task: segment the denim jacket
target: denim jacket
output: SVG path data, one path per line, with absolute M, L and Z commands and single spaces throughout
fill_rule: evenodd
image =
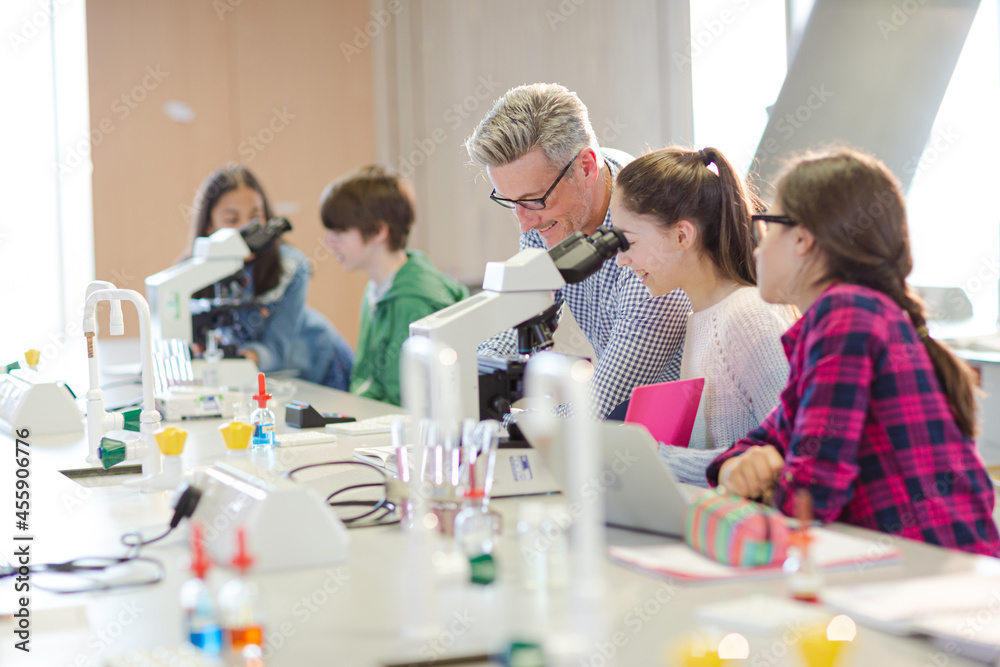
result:
M 260 371 L 266 372 L 290 369 L 297 370 L 302 379 L 344 390 L 348 389 L 354 353 L 345 339 L 323 315 L 307 306 L 306 302 L 311 266 L 305 254 L 292 246 L 282 243 L 279 248 L 282 273 L 278 286 L 255 298 L 255 307 L 239 310 L 235 314 L 239 325 L 236 330 L 236 341 L 240 348 L 254 351 L 258 355 Z M 246 293 L 253 294 L 253 277 L 251 269 L 245 268 Z

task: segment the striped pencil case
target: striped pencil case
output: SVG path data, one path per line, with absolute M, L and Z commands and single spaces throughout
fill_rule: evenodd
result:
M 743 567 L 765 566 L 780 564 L 785 560 L 790 534 L 789 526 L 784 516 L 774 509 L 732 494 L 715 493 L 707 494 L 693 503 L 688 510 L 685 531 L 686 542 L 698 552 L 722 564 Z

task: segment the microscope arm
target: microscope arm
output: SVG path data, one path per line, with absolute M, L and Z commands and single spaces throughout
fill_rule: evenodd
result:
M 498 292 L 485 290 L 454 305 L 410 324 L 410 335 L 424 336 L 453 348 L 458 354 L 462 403 L 462 417 L 479 420 L 479 388 L 478 369 L 476 361 L 478 345 L 484 340 L 521 322 L 545 310 L 554 303 L 554 294 L 552 290 L 524 292 Z
M 208 259 L 200 257 L 195 257 L 146 278 L 146 290 L 152 312 L 152 324 L 155 335 L 159 340 L 182 339 L 188 343 L 201 342 L 192 340 L 193 336 L 192 318 L 190 306 L 191 296 L 200 290 L 240 271 L 244 265 L 243 259 L 238 258 Z

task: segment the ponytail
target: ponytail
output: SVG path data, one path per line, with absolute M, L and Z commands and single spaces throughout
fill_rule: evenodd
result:
M 753 254 L 756 244 L 750 216 L 753 210 L 752 199 L 748 195 L 741 178 L 737 175 L 732 165 L 717 148 L 708 147 L 700 151 L 707 161 L 706 165 L 715 163 L 721 188 L 718 246 L 712 258 L 725 276 L 745 285 L 756 285 L 756 262 Z
M 730 163 L 718 149 L 709 147 L 699 151 L 671 147 L 651 152 L 626 165 L 618 174 L 616 188 L 626 209 L 640 215 L 651 215 L 659 219 L 663 226 L 669 228 L 681 220 L 690 220 L 698 229 L 702 248 L 724 277 L 737 283 L 750 286 L 756 285 L 756 265 L 753 253 L 756 246 L 750 216 L 757 201 L 748 191 Z M 716 172 L 709 168 L 714 163 Z

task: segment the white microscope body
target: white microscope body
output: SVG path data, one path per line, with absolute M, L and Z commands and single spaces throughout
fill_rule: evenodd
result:
M 195 239 L 192 258 L 146 278 L 146 291 L 151 310 L 153 334 L 160 340 L 180 339 L 188 343 L 205 343 L 193 340 L 191 297 L 198 291 L 240 271 L 251 251 L 237 229 L 223 228 L 209 236 Z
M 462 388 L 461 417 L 479 420 L 479 385 L 477 359 L 477 348 L 481 342 L 542 312 L 554 303 L 554 292 L 567 284 L 546 250 L 529 247 L 505 262 L 487 262 L 483 285 L 483 291 L 454 305 L 411 323 L 410 336 L 423 336 L 454 349 L 458 355 L 459 384 Z
M 480 419 L 478 366 L 476 351 L 481 342 L 498 333 L 520 325 L 542 313 L 554 304 L 554 291 L 570 283 L 581 282 L 601 268 L 618 250 L 627 250 L 628 242 L 619 230 L 600 225 L 590 237 L 576 231 L 551 249 L 528 248 L 504 262 L 487 262 L 482 292 L 451 306 L 412 323 L 409 330 L 411 336 L 424 336 L 454 349 L 458 354 L 463 418 Z

